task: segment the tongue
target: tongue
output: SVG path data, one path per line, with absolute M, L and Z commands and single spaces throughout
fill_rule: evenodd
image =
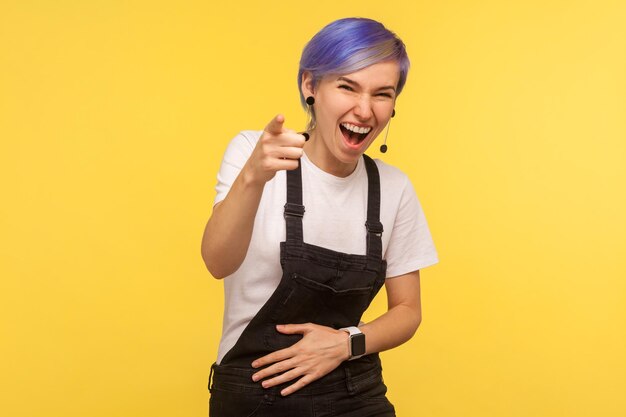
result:
M 344 136 L 349 143 L 355 145 L 359 144 L 362 138 L 362 135 L 358 133 L 350 131 L 346 129 L 342 126 L 341 129 L 344 135 Z
M 350 143 L 354 144 L 358 144 L 360 141 L 360 137 L 361 135 L 355 132 L 350 132 L 349 139 Z

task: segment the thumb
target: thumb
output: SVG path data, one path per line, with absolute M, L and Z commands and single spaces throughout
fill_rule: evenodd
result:
M 283 126 L 285 119 L 284 115 L 280 114 L 278 114 L 270 121 L 264 130 L 268 133 L 275 134 L 279 134 L 283 132 Z
M 303 334 L 307 333 L 311 330 L 309 325 L 307 324 L 289 324 L 285 325 L 277 325 L 276 327 L 279 332 L 285 334 Z

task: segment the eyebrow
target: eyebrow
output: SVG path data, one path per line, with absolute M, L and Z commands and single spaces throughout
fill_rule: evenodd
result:
M 360 87 L 360 85 L 355 81 L 345 77 L 342 76 L 338 78 L 337 81 L 344 81 L 350 84 L 355 85 Z M 393 90 L 395 92 L 396 90 L 394 86 L 384 86 L 377 89 L 380 90 L 390 89 Z

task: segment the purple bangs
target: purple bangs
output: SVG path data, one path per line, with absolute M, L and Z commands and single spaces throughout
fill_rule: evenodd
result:
M 400 68 L 400 77 L 398 82 L 396 95 L 400 94 L 405 83 L 410 64 L 404 44 L 394 33 L 375 20 L 364 18 L 344 18 L 332 22 L 323 28 L 308 42 L 303 51 L 300 62 L 298 74 L 298 85 L 302 107 L 307 109 L 305 99 L 301 91 L 302 75 L 304 71 L 311 71 L 315 83 L 325 76 L 331 74 L 345 74 L 357 71 L 373 64 L 385 61 L 397 61 Z

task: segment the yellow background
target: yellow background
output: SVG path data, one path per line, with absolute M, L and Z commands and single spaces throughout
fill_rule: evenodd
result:
M 325 1 L 304 2 L 112 1 L 0 1 L 0 175 L 2 179 L 0 295 L 0 414 L 9 417 L 207 416 L 209 366 L 215 359 L 221 329 L 222 283 L 209 277 L 200 255 L 201 235 L 210 215 L 218 166 L 227 142 L 241 129 L 260 129 L 278 112 L 285 113 L 288 127 L 300 130 L 305 122 L 296 87 L 297 64 L 304 43 L 325 24 L 340 17 L 363 16 L 379 19 L 406 41 L 412 64 L 406 89 L 399 98 L 384 160 L 402 168 L 411 178 L 425 210 L 441 263 L 422 272 L 423 322 L 413 340 L 383 356 L 388 393 L 400 416 L 533 416 L 626 416 L 626 57 L 626 1 Z M 382 292 L 366 317 L 371 319 L 386 309 Z M 369 155 L 380 157 L 377 141 Z

